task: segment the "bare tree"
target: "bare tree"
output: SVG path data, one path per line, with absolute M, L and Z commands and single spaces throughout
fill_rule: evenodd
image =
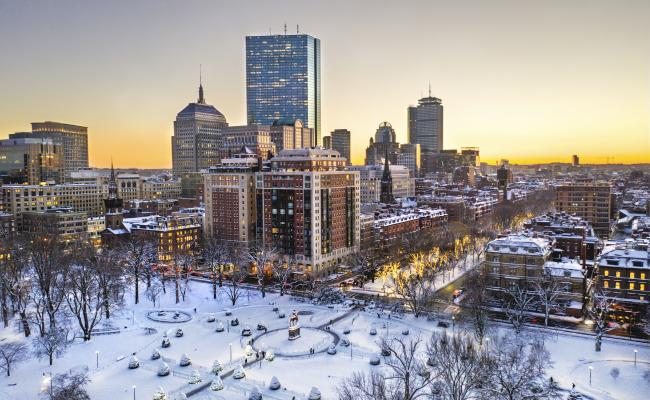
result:
M 275 263 L 278 258 L 278 253 L 275 248 L 271 248 L 267 246 L 257 245 L 251 248 L 248 254 L 248 261 L 253 264 L 256 278 L 261 291 L 262 296 L 264 299 L 266 292 L 266 288 L 268 277 L 273 275 L 273 271 L 275 267 Z
M 212 283 L 213 293 L 213 299 L 217 299 L 217 287 L 222 287 L 223 283 L 223 271 L 226 264 L 231 261 L 231 253 L 228 247 L 221 241 L 214 238 L 208 238 L 204 243 L 202 249 L 202 255 L 205 265 L 209 270 Z
M 507 317 L 514 329 L 516 334 L 519 334 L 528 320 L 528 312 L 533 308 L 535 301 L 535 297 L 524 287 L 518 286 L 506 292 L 508 297 L 505 301 L 505 306 L 504 310 Z
M 280 296 L 284 296 L 285 292 L 285 288 L 289 280 L 296 269 L 296 265 L 297 263 L 295 257 L 291 256 L 280 262 L 273 270 L 274 276 L 279 283 L 280 287 Z
M 147 281 L 147 285 L 150 285 L 150 275 L 151 264 L 156 257 L 157 250 L 154 244 L 150 241 L 143 237 L 133 237 L 124 241 L 119 251 L 123 256 L 123 262 L 126 270 L 133 282 L 134 286 L 134 300 L 135 304 L 139 304 L 139 285 L 141 276 L 144 274 Z
M 154 307 L 156 306 L 156 302 L 161 294 L 163 293 L 163 284 L 161 278 L 154 276 L 152 279 L 151 285 L 145 290 L 145 294 L 147 298 L 151 301 Z
M 76 319 L 83 334 L 83 340 L 87 341 L 91 339 L 92 330 L 98 325 L 102 317 L 103 300 L 99 284 L 99 272 L 96 270 L 97 266 L 91 263 L 86 259 L 80 259 L 72 263 L 70 270 L 74 277 L 70 282 L 66 298 L 69 310 Z
M 11 373 L 12 364 L 13 365 L 26 359 L 27 353 L 27 346 L 25 343 L 15 342 L 4 342 L 0 344 L 0 370 L 4 370 L 7 374 L 9 377 Z
M 605 291 L 601 290 L 596 290 L 592 296 L 592 302 L 588 309 L 588 314 L 593 323 L 593 327 L 595 334 L 595 351 L 601 351 L 603 337 L 608 332 L 616 328 L 615 324 L 610 326 L 609 315 L 612 310 L 612 307 L 615 302 L 613 298 L 609 297 Z
M 247 275 L 246 271 L 239 266 L 240 265 L 235 264 L 231 272 L 227 276 L 227 284 L 224 286 L 226 294 L 233 307 L 244 293 L 244 289 L 241 285 L 246 277 Z
M 116 251 L 107 248 L 97 251 L 93 248 L 88 249 L 89 256 L 89 260 L 97 274 L 98 284 L 99 290 L 101 295 L 104 318 L 110 319 L 111 311 L 119 306 L 123 303 L 122 298 L 124 286 L 124 281 L 122 275 L 122 271 L 119 265 L 119 258 Z
M 528 342 L 521 336 L 511 335 L 497 339 L 495 344 L 490 352 L 490 363 L 488 383 L 483 391 L 489 398 L 497 400 L 549 399 L 558 398 L 558 389 L 552 380 L 546 379 L 546 369 L 551 366 L 550 354 L 546 348 L 542 339 L 536 338 Z
M 192 271 L 196 264 L 196 258 L 193 252 L 179 252 L 174 254 L 173 259 L 172 271 L 173 275 L 175 291 L 175 299 L 177 304 L 181 298 L 184 303 L 186 295 L 189 288 L 189 280 Z
M 485 338 L 490 328 L 489 312 L 487 302 L 489 297 L 485 283 L 485 276 L 478 270 L 473 270 L 469 276 L 468 283 L 468 292 L 463 303 L 466 305 L 468 327 L 471 327 L 471 331 L 474 337 L 482 348 Z
M 558 306 L 558 300 L 562 295 L 565 284 L 552 274 L 552 271 L 546 270 L 541 280 L 535 280 L 533 283 L 533 289 L 537 298 L 538 302 L 544 311 L 544 321 L 546 327 L 548 324 L 550 313 L 553 308 Z
M 395 293 L 401 297 L 409 306 L 411 310 L 417 318 L 423 310 L 433 298 L 435 291 L 433 282 L 435 278 L 431 271 L 419 270 L 416 265 L 411 269 L 406 269 L 398 267 L 392 274 Z
M 49 366 L 53 365 L 53 360 L 56 355 L 57 358 L 65 353 L 65 351 L 71 342 L 68 338 L 68 334 L 67 330 L 58 327 L 57 329 L 48 331 L 45 335 L 35 338 L 33 342 L 34 353 L 38 359 L 47 358 L 49 361 Z
M 6 256 L 0 266 L 0 276 L 3 296 L 2 305 L 2 316 L 5 327 L 9 325 L 9 314 L 13 314 L 18 313 L 21 323 L 22 330 L 26 338 L 31 335 L 31 331 L 29 323 L 28 306 L 30 301 L 31 285 L 28 278 L 30 271 L 29 251 L 26 245 L 29 241 L 23 241 L 21 237 L 13 237 L 13 240 L 4 242 Z
M 426 354 L 428 358 L 427 363 L 431 368 L 433 394 L 439 398 L 455 400 L 482 399 L 480 392 L 487 376 L 488 364 L 485 353 L 476 348 L 473 341 L 468 337 L 464 335 L 449 336 L 445 333 L 434 333 L 428 343 Z
M 29 253 L 29 259 L 33 276 L 33 280 L 37 286 L 38 290 L 38 295 L 48 317 L 49 329 L 54 329 L 56 326 L 56 316 L 61 306 L 65 302 L 68 279 L 68 274 L 70 259 L 63 246 L 55 235 L 31 235 L 26 237 L 25 245 Z M 70 252 L 75 252 L 75 248 L 72 247 Z M 40 332 L 44 334 L 44 329 Z
M 86 385 L 91 381 L 86 373 L 77 373 L 67 372 L 65 373 L 55 375 L 52 380 L 52 390 L 50 394 L 46 392 L 42 394 L 43 399 L 60 400 L 91 400 L 86 390 Z
M 350 378 L 346 379 L 338 388 L 339 400 L 369 400 L 373 399 L 400 400 L 410 400 L 430 398 L 430 389 L 431 377 L 425 370 L 424 364 L 418 356 L 422 346 L 420 338 L 408 339 L 395 338 L 390 340 L 383 340 L 380 346 L 391 354 L 385 358 L 385 369 L 380 372 L 376 371 L 367 376 L 363 374 L 355 374 Z

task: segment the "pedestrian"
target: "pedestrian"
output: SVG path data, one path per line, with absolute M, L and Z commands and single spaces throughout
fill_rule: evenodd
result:
M 245 358 L 245 360 L 244 364 L 247 364 L 247 358 Z
M 572 383 L 572 389 L 575 389 L 575 383 Z
M 256 360 L 260 359 L 259 358 L 259 353 L 256 353 Z
M 194 309 L 194 313 L 196 314 L 197 313 L 197 309 L 195 307 Z

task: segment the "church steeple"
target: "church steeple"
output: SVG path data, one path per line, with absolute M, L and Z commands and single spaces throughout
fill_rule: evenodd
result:
M 394 198 L 392 192 L 392 177 L 389 166 L 388 149 L 386 149 L 384 167 L 380 186 L 381 184 L 380 201 L 381 203 L 390 204 L 394 202 Z
M 122 211 L 123 205 L 123 200 L 118 197 L 118 187 L 113 162 L 111 158 L 111 169 L 110 178 L 108 184 L 108 197 L 104 199 L 105 211 L 105 219 L 106 227 L 110 229 L 117 229 L 121 227 L 123 219 Z

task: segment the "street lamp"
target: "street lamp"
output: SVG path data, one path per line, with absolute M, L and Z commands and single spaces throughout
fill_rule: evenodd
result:
M 590 366 L 588 367 L 589 369 L 589 383 L 590 387 L 592 383 L 592 372 L 594 368 L 592 367 L 594 366 Z
M 637 356 L 638 350 L 636 349 L 634 349 L 634 365 L 636 368 L 637 364 Z
M 230 352 L 230 363 L 232 363 L 232 343 L 229 344 Z
M 489 351 L 489 343 L 490 339 L 489 337 L 485 339 L 486 343 L 485 349 L 486 353 Z
M 133 390 L 133 400 L 136 400 L 136 385 L 134 385 L 132 386 Z
M 97 350 L 95 351 L 96 355 L 96 367 L 98 370 L 99 366 L 99 352 L 100 354 L 99 350 Z

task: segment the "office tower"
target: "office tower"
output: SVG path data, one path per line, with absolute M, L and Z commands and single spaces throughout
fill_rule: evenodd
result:
M 73 171 L 89 167 L 88 154 L 88 131 L 87 127 L 48 121 L 43 122 L 36 122 L 32 123 L 32 134 L 44 138 L 48 138 L 62 145 L 63 153 L 62 162 L 65 178 L 68 178 Z
M 306 127 L 300 119 L 285 117 L 274 121 L 270 128 L 272 142 L 275 144 L 277 152 L 284 149 L 304 148 L 315 147 L 311 140 L 314 136 L 314 129 Z
M 61 144 L 49 138 L 35 137 L 29 133 L 24 134 L 18 133 L 10 135 L 10 139 L 0 140 L 0 174 L 4 183 L 19 183 L 38 184 L 42 182 L 61 183 L 64 177 L 62 161 L 63 152 Z
M 380 202 L 386 204 L 390 204 L 394 202 L 394 199 L 392 191 L 392 179 L 390 170 L 389 165 L 388 157 L 385 157 L 385 160 L 383 172 L 381 180 L 381 185 Z
M 329 136 L 323 136 L 322 139 L 322 147 L 326 149 L 332 149 L 332 140 L 331 136 L 327 135 Z
M 504 165 L 497 169 L 497 185 L 498 189 L 502 194 L 502 200 L 507 202 L 508 198 L 508 187 L 509 183 L 512 183 L 513 179 L 512 171 Z
M 584 219 L 590 223 L 598 235 L 602 237 L 608 237 L 610 230 L 611 196 L 612 189 L 609 183 L 589 182 L 575 182 L 577 183 L 562 184 L 555 187 L 556 195 L 554 205 L 557 211 L 573 214 Z
M 379 126 L 376 131 L 374 139 L 370 137 L 369 145 L 366 150 L 366 154 L 365 165 L 373 165 L 377 164 L 382 165 L 384 162 L 384 157 L 388 157 L 390 163 L 395 164 L 397 163 L 397 156 L 399 153 L 399 143 L 396 142 L 396 134 L 390 122 L 384 121 Z
M 27 232 L 36 233 L 40 235 L 55 235 L 63 242 L 80 240 L 88 238 L 88 220 L 86 211 L 75 211 L 69 207 L 55 207 L 50 209 L 42 211 L 31 211 L 23 213 L 22 220 L 22 231 Z
M 290 35 L 246 36 L 246 66 L 247 112 L 248 123 L 270 125 L 278 118 L 288 117 L 302 120 L 307 127 L 314 129 L 313 147 L 320 144 L 321 130 L 321 95 L 320 40 L 309 35 L 302 34 Z
M 208 173 L 204 175 L 205 221 L 204 229 L 206 237 L 212 237 L 221 241 L 246 247 L 253 243 L 255 239 L 256 210 L 255 189 L 255 174 L 259 169 L 258 157 L 254 154 L 242 153 L 229 158 L 222 159 L 221 166 L 210 168 Z
M 342 157 L 346 158 L 347 162 L 347 165 L 351 165 L 351 155 L 350 150 L 351 136 L 351 132 L 346 129 L 336 129 L 331 132 L 331 148 L 339 152 Z
M 419 176 L 421 165 L 421 148 L 419 144 L 400 144 L 400 151 L 397 157 L 397 165 L 401 165 L 406 167 L 410 171 L 411 177 L 415 178 L 415 177 Z
M 230 126 L 223 129 L 221 139 L 220 154 L 221 158 L 230 158 L 232 155 L 244 152 L 243 148 L 253 152 L 262 160 L 266 160 L 276 153 L 276 147 L 271 138 L 271 127 L 266 125 L 254 124 L 240 126 Z
M 256 178 L 257 202 L 257 234 L 258 240 L 262 239 L 265 246 L 275 248 L 283 255 L 295 257 L 297 262 L 305 266 L 305 272 L 317 276 L 323 276 L 333 271 L 349 256 L 358 250 L 359 242 L 359 172 L 344 170 L 345 160 L 334 150 L 316 148 L 306 149 L 282 150 L 271 162 L 271 170 L 258 173 Z
M 417 106 L 412 106 L 408 107 L 408 140 L 410 144 L 419 143 L 423 153 L 435 153 L 440 152 L 443 148 L 443 107 L 440 99 L 432 97 L 429 92 L 429 96 L 420 99 Z
M 577 167 L 580 165 L 579 158 L 579 156 L 577 155 L 573 155 L 572 158 L 572 166 Z
M 219 160 L 219 141 L 221 130 L 227 126 L 226 117 L 213 106 L 206 103 L 204 96 L 202 85 L 199 85 L 199 97 L 196 103 L 190 103 L 178 113 L 174 125 L 174 134 L 172 138 L 172 154 L 173 172 L 176 177 L 186 173 L 196 172 L 218 164 Z

